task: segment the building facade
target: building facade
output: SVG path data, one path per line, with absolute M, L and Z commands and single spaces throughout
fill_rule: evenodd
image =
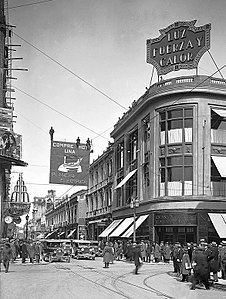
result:
M 66 198 L 56 198 L 55 195 L 52 197 L 48 197 L 47 202 L 47 207 L 45 215 L 47 228 L 48 232 L 46 238 L 52 238 L 56 239 L 61 238 L 61 239 L 68 238 L 81 239 L 86 239 L 86 220 L 85 220 L 87 208 L 86 203 L 86 190 L 81 190 L 69 196 L 64 197 Z
M 89 171 L 89 183 L 87 193 L 87 209 L 86 218 L 88 238 L 91 240 L 97 240 L 100 233 L 108 226 L 112 219 L 112 201 L 113 171 L 113 144 L 109 143 L 107 148 L 102 155 L 97 158 L 90 166 Z
M 12 70 L 12 48 L 13 46 L 11 42 L 12 28 L 8 23 L 7 7 L 3 4 L 6 4 L 4 0 L 0 0 L 0 66 L 1 70 L 0 75 L 0 237 L 13 237 L 13 232 L 16 225 L 15 224 L 13 217 L 9 212 L 10 206 L 10 198 L 9 194 L 11 178 L 11 170 L 12 166 L 27 166 L 27 163 L 21 160 L 21 144 L 22 136 L 17 134 L 13 130 L 13 98 L 13 92 L 16 91 L 11 88 Z M 5 223 L 5 217 L 11 217 L 10 223 Z
M 163 80 L 151 86 L 142 97 L 133 102 L 132 106 L 115 125 L 111 135 L 114 139 L 114 184 L 113 204 L 112 211 L 114 220 L 126 220 L 116 234 L 108 235 L 114 237 L 129 237 L 131 233 L 125 234 L 126 230 L 132 225 L 135 208 L 131 209 L 131 202 L 138 201 L 135 218 L 140 220 L 137 226 L 137 237 L 150 239 L 158 242 L 162 240 L 174 243 L 178 241 L 182 243 L 187 242 L 197 242 L 201 237 L 209 241 L 218 240 L 222 237 L 218 229 L 220 213 L 226 213 L 226 175 L 225 171 L 226 161 L 226 81 L 222 79 L 196 75 Z

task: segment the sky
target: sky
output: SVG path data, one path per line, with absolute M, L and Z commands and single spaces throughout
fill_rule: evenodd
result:
M 211 22 L 211 45 L 210 52 L 219 68 L 226 64 L 226 37 L 224 33 L 226 25 L 225 13 L 226 9 L 226 0 L 220 0 L 69 0 L 52 0 L 47 1 L 35 0 L 8 0 L 9 23 L 15 26 L 12 41 L 13 45 L 21 45 L 14 54 L 14 57 L 22 57 L 24 60 L 14 60 L 13 68 L 27 68 L 28 71 L 14 71 L 13 75 L 18 78 L 11 83 L 15 88 L 15 95 L 14 113 L 17 117 L 14 126 L 14 131 L 23 136 L 22 160 L 28 163 L 28 167 L 13 167 L 12 172 L 11 189 L 15 186 L 19 173 L 23 173 L 23 178 L 30 196 L 30 202 L 36 196 L 46 196 L 48 190 L 53 189 L 58 197 L 75 192 L 83 187 L 75 186 L 49 184 L 50 144 L 49 130 L 52 125 L 55 131 L 54 140 L 75 142 L 78 136 L 83 144 L 89 137 L 92 141 L 94 152 L 91 156 L 91 162 L 104 152 L 111 140 L 110 134 L 119 117 L 126 111 L 133 101 L 138 99 L 149 85 L 152 77 L 152 84 L 157 82 L 156 72 L 152 75 L 153 66 L 146 62 L 146 40 L 160 36 L 159 30 L 177 21 L 186 21 L 197 20 L 196 26 L 201 26 Z M 216 67 L 209 54 L 205 53 L 199 63 L 199 74 L 210 75 L 216 71 Z M 195 74 L 195 70 L 168 73 L 163 79 L 187 74 L 191 75 Z M 226 77 L 226 67 L 221 72 Z

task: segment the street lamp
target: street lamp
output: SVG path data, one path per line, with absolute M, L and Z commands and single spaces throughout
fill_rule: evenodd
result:
M 27 214 L 25 218 L 26 218 L 26 241 L 28 238 L 28 225 L 29 215 Z
M 136 208 L 140 207 L 139 206 L 139 201 L 137 197 L 131 197 L 130 207 L 133 209 L 133 219 L 134 217 L 133 222 L 134 222 L 133 224 L 134 228 L 133 235 L 133 242 L 136 242 Z

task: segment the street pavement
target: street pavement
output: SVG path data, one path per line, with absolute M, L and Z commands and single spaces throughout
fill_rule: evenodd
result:
M 9 273 L 4 273 L 3 268 L 0 274 L 0 299 L 70 299 L 74 298 L 83 299 L 113 299 L 120 298 L 161 299 L 226 299 L 226 281 L 221 279 L 207 290 L 202 286 L 197 286 L 195 291 L 190 290 L 190 283 L 185 283 L 181 282 L 181 278 L 176 276 L 173 272 L 172 264 L 158 263 L 144 263 L 140 269 L 138 275 L 134 275 L 134 267 L 133 263 L 125 261 L 116 261 L 107 269 L 103 268 L 102 258 L 96 258 L 96 261 L 82 260 L 76 260 L 72 259 L 70 263 L 50 263 L 42 262 L 39 264 L 35 264 L 28 263 L 22 264 L 20 259 L 10 265 Z

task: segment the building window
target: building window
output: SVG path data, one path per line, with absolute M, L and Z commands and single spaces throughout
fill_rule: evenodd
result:
M 124 200 L 122 205 L 126 205 L 130 203 L 131 202 L 131 198 L 136 198 L 137 196 L 137 171 L 129 180 L 126 184 L 125 187 L 126 185 L 126 202 L 124 202 Z
M 128 156 L 128 162 L 130 166 L 130 170 L 137 168 L 138 149 L 138 131 L 137 129 L 131 133 L 129 137 L 128 150 L 127 148 Z
M 193 108 L 178 108 L 159 113 L 160 119 L 160 154 L 159 158 L 160 166 L 160 196 L 165 196 L 192 195 L 193 169 L 192 144 Z
M 211 143 L 217 144 L 221 144 L 225 145 L 226 143 L 226 110 L 218 109 L 211 109 Z
M 117 146 L 116 153 L 116 167 L 118 171 L 120 169 L 123 168 L 124 164 L 124 142 L 120 142 Z
M 150 184 L 150 179 L 149 166 L 150 158 L 149 160 L 150 154 L 148 151 L 146 154 L 145 152 L 144 161 L 143 171 L 144 173 L 144 182 L 146 187 L 148 187 Z
M 107 164 L 107 170 L 108 176 L 111 176 L 112 174 L 112 159 L 110 159 Z

